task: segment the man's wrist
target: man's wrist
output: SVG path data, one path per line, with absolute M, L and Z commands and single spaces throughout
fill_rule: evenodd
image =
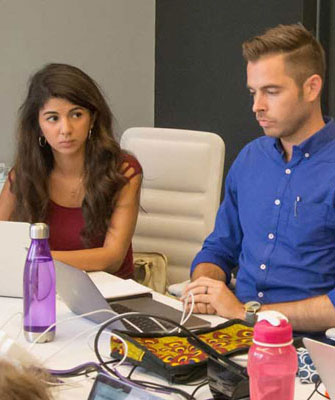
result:
M 237 315 L 236 314 L 236 318 L 243 320 L 245 320 L 245 311 L 244 304 L 241 304 L 241 306 Z
M 244 304 L 244 318 L 246 321 L 247 322 L 251 324 L 255 324 L 257 320 L 257 312 L 259 312 L 262 306 L 261 303 L 260 303 L 256 301 L 250 301 Z
M 218 266 L 214 264 L 210 263 L 199 263 L 194 269 L 191 277 L 191 281 L 194 281 L 199 278 L 203 276 L 213 279 L 226 282 L 226 275 L 224 271 Z

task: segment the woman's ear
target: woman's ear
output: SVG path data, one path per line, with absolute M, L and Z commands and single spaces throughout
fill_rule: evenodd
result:
M 91 114 L 91 122 L 90 129 L 93 129 L 96 119 L 97 114 L 95 113 L 97 112 L 95 112 Z
M 322 79 L 319 74 L 314 74 L 307 78 L 303 85 L 304 95 L 306 100 L 312 102 L 316 100 L 321 95 L 322 85 L 323 84 Z

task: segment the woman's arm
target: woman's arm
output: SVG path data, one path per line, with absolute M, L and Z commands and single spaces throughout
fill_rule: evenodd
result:
M 7 179 L 0 195 L 0 220 L 3 221 L 8 221 L 14 210 L 15 206 L 15 197 L 10 190 L 10 182 L 8 178 Z
M 142 175 L 134 175 L 129 181 L 121 190 L 116 206 L 111 217 L 110 225 L 106 235 L 103 247 L 98 248 L 70 251 L 52 251 L 53 258 L 83 270 L 91 271 L 104 270 L 113 273 L 119 270 L 127 253 L 135 229 L 139 207 L 140 190 L 142 178 Z M 124 175 L 128 177 L 132 175 L 134 169 L 130 168 Z

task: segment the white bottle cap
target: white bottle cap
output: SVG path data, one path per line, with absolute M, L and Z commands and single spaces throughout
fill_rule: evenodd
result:
M 271 325 L 275 326 L 279 326 L 280 324 L 280 320 L 286 320 L 288 323 L 288 318 L 283 314 L 277 311 L 271 310 L 267 310 L 269 311 L 262 311 L 257 313 L 257 322 L 260 322 L 261 320 L 265 320 L 269 322 Z

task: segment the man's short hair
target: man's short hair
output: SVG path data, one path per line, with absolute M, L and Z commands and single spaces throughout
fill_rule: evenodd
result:
M 279 25 L 266 31 L 263 35 L 256 36 L 244 42 L 242 46 L 243 50 L 243 56 L 247 62 L 253 62 L 257 61 L 264 56 L 274 54 L 284 54 L 286 65 L 288 72 L 293 78 L 298 86 L 301 87 L 308 77 L 314 74 L 318 74 L 324 82 L 325 74 L 325 54 L 321 45 L 309 31 L 300 24 L 294 24 L 290 25 Z

